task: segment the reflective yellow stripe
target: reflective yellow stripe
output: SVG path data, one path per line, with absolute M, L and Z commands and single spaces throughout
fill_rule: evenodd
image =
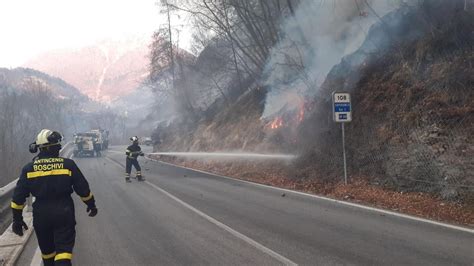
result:
M 46 254 L 42 254 L 42 258 L 48 260 L 46 259 L 51 259 L 55 257 L 56 256 L 56 252 L 52 252 L 54 253 Z
M 12 201 L 11 204 L 11 208 L 19 210 L 23 210 L 24 206 L 25 205 L 20 205 L 15 203 L 15 202 Z
M 55 261 L 60 260 L 66 259 L 71 260 L 72 258 L 72 254 L 70 253 L 60 253 L 55 256 Z
M 57 170 L 45 171 L 27 172 L 27 177 L 28 179 L 45 176 L 56 175 L 67 175 L 71 176 L 72 174 L 72 172 L 68 169 L 55 169 Z
M 84 202 L 89 200 L 93 197 L 93 193 L 92 195 L 91 191 L 89 195 L 85 197 L 81 197 L 82 201 L 84 201 Z

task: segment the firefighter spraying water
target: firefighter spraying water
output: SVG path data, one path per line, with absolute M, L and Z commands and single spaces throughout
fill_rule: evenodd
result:
M 131 182 L 130 177 L 132 166 L 135 167 L 136 171 L 136 176 L 138 181 L 144 181 L 144 178 L 141 173 L 141 168 L 138 161 L 138 156 L 144 156 L 144 154 L 141 150 L 141 148 L 138 144 L 139 140 L 137 136 L 136 136 L 129 138 L 132 142 L 132 144 L 131 145 L 127 147 L 127 149 L 125 153 L 127 155 L 126 160 L 126 168 L 125 181 L 127 182 Z

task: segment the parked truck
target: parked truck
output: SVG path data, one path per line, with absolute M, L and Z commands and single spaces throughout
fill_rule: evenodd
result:
M 94 155 L 94 138 L 96 138 L 96 134 L 91 132 L 87 132 L 83 133 L 76 133 L 74 136 L 74 148 L 73 153 L 74 157 L 81 157 L 88 156 L 93 157 Z

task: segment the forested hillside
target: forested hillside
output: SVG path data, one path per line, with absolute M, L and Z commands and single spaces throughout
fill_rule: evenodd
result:
M 10 69 L 0 68 L 0 75 L 0 131 L 0 151 L 2 158 L 0 165 L 2 172 L 0 176 L 0 187 L 18 177 L 22 166 L 32 159 L 33 155 L 28 152 L 28 145 L 35 141 L 36 134 L 42 129 L 47 128 L 59 131 L 64 135 L 64 143 L 72 140 L 73 133 L 101 127 L 109 129 L 113 132 L 112 136 L 113 140 L 118 138 L 123 139 L 122 130 L 125 126 L 123 118 L 80 93 L 78 89 L 60 79 L 35 70 L 22 68 Z
M 213 35 L 196 34 L 203 48 L 195 61 L 173 52 L 172 31 L 162 27 L 157 33 L 161 41 L 155 43 L 152 55 L 151 82 L 167 72 L 168 86 L 160 84 L 178 104 L 175 117 L 157 127 L 154 136 L 159 151 L 224 151 L 285 152 L 299 154 L 298 159 L 290 165 L 274 167 L 253 167 L 241 162 L 212 163 L 193 161 L 208 169 L 232 169 L 238 176 L 285 175 L 291 180 L 340 182 L 342 174 L 342 149 L 340 124 L 332 122 L 331 97 L 332 91 L 346 91 L 352 94 L 354 121 L 346 125 L 346 142 L 350 177 L 395 190 L 427 192 L 445 199 L 472 201 L 474 181 L 474 155 L 472 134 L 474 105 L 473 84 L 473 5 L 467 1 L 432 1 L 409 3 L 402 1 L 350 1 L 344 4 L 325 5 L 307 1 L 191 1 L 187 4 L 171 3 L 164 4 L 171 15 L 175 12 L 191 12 L 199 27 L 212 30 Z

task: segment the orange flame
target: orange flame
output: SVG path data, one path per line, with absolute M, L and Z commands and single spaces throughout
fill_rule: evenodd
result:
M 267 123 L 265 127 L 272 130 L 278 129 L 283 127 L 287 127 L 291 128 L 296 127 L 305 119 L 306 106 L 304 102 L 302 102 L 299 106 L 299 108 L 295 110 L 290 111 L 278 116 L 274 117 L 271 121 Z
M 301 106 L 299 111 L 297 117 L 298 122 L 302 122 L 304 118 L 305 113 L 304 104 L 301 105 L 303 106 Z
M 283 125 L 283 121 L 282 117 L 276 117 L 270 124 L 269 122 L 269 127 L 272 129 L 276 129 L 282 127 Z

